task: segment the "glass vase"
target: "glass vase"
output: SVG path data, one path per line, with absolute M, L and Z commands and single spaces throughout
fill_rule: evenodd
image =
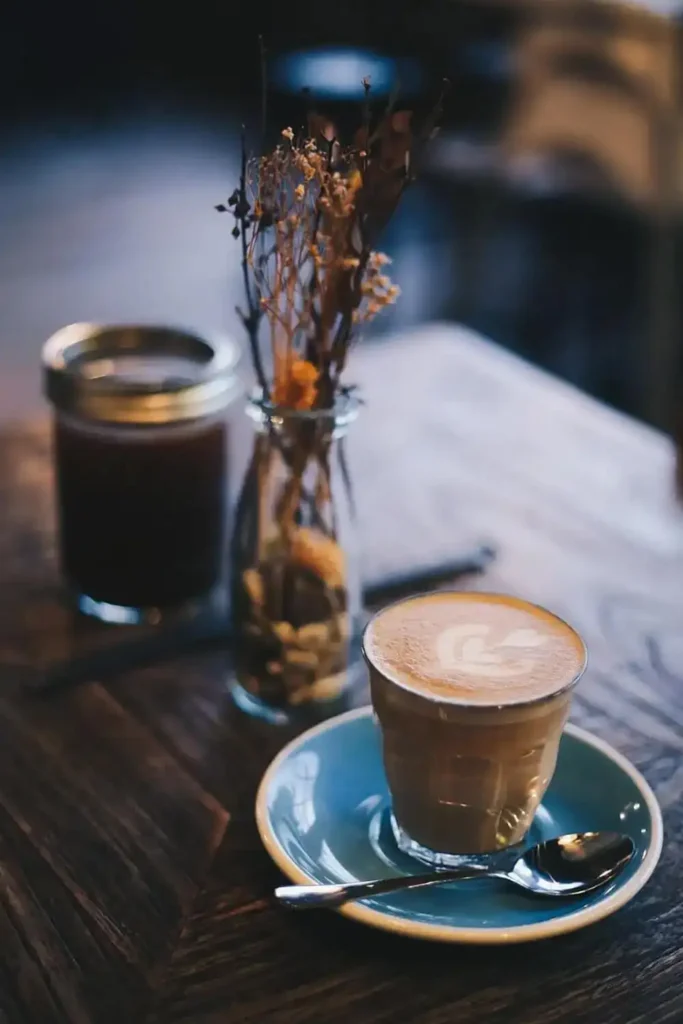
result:
M 255 428 L 253 450 L 236 509 L 231 549 L 231 609 L 235 675 L 231 687 L 234 700 L 243 710 L 280 724 L 299 717 L 321 718 L 341 710 L 350 689 L 366 675 L 360 649 L 362 599 L 353 498 L 344 447 L 345 434 L 358 413 L 358 402 L 350 395 L 343 395 L 332 410 L 281 410 L 255 396 L 246 407 Z

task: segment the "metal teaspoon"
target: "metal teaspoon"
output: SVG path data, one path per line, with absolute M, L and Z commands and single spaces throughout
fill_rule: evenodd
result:
M 337 907 L 348 901 L 389 893 L 395 891 L 455 881 L 485 877 L 501 878 L 536 895 L 555 897 L 574 897 L 588 893 L 608 883 L 624 869 L 634 855 L 635 846 L 630 837 L 615 832 L 606 831 L 564 835 L 530 848 L 517 859 L 509 870 L 501 870 L 499 862 L 490 866 L 472 865 L 436 871 L 426 874 L 401 876 L 356 883 L 331 885 L 295 885 L 279 887 L 275 891 L 275 897 L 283 905 L 291 909 Z

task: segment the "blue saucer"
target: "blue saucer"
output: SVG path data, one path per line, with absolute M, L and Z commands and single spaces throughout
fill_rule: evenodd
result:
M 613 913 L 633 898 L 651 876 L 660 856 L 663 834 L 661 814 L 654 794 L 640 773 L 618 752 L 586 731 L 570 725 L 563 735 L 556 773 L 535 819 L 529 839 L 531 844 L 565 833 L 602 829 L 627 832 L 636 843 L 636 856 L 615 882 L 582 899 L 550 900 L 530 896 L 499 880 L 476 880 L 394 893 L 344 905 L 339 912 L 375 927 L 424 939 L 483 944 L 529 941 L 576 930 Z M 263 776 L 256 802 L 257 826 L 268 853 L 285 874 L 296 883 L 338 883 L 425 871 L 424 867 L 397 850 L 389 822 L 389 796 L 382 763 L 378 730 L 368 707 L 332 719 L 305 732 L 281 751 Z

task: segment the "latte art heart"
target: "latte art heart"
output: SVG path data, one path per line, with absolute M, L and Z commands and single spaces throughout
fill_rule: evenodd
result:
M 485 624 L 466 623 L 452 626 L 443 630 L 436 639 L 436 653 L 440 667 L 446 672 L 459 670 L 470 676 L 508 679 L 530 672 L 534 661 L 520 656 L 511 660 L 505 653 L 505 648 L 535 648 L 543 645 L 547 639 L 534 629 L 519 629 L 506 633 L 501 639 L 496 639 L 492 627 Z
M 377 615 L 366 633 L 365 648 L 369 662 L 383 674 L 405 687 L 447 700 L 488 705 L 520 702 L 554 693 L 572 683 L 580 673 L 585 661 L 585 648 L 572 628 L 552 614 L 518 599 L 472 593 L 438 593 L 408 600 L 390 607 Z

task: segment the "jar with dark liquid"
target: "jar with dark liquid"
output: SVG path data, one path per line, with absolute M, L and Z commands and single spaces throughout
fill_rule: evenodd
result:
M 62 571 L 82 611 L 112 622 L 156 621 L 166 610 L 200 606 L 220 581 L 223 567 L 227 506 L 227 408 L 240 391 L 235 372 L 238 351 L 228 342 L 209 340 L 168 328 L 146 327 L 101 327 L 79 324 L 62 329 L 47 342 L 43 352 L 46 392 L 54 407 L 54 443 Z

